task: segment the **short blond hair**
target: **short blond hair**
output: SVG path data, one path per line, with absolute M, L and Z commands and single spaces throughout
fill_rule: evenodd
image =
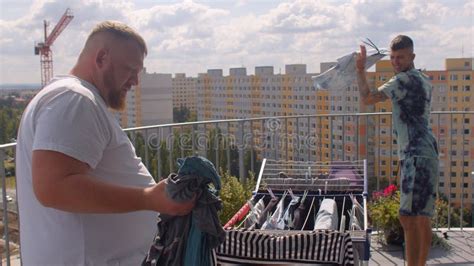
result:
M 95 35 L 102 33 L 108 33 L 117 38 L 125 40 L 133 40 L 138 44 L 144 55 L 147 55 L 147 48 L 146 44 L 144 40 L 134 29 L 127 25 L 121 22 L 107 20 L 109 21 L 104 21 L 98 24 L 93 28 L 86 41 L 87 44 Z

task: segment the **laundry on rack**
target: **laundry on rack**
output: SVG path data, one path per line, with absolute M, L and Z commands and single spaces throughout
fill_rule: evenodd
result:
M 322 201 L 322 202 L 316 217 L 315 225 L 314 226 L 314 230 L 337 230 L 338 228 L 338 215 L 337 206 L 336 202 L 332 199 L 327 199 L 327 198 Z
M 257 229 L 261 228 L 266 221 L 269 216 L 271 211 L 279 201 L 279 198 L 273 195 L 270 200 L 268 204 L 266 206 L 258 220 L 257 224 L 255 225 L 255 229 Z
M 351 200 L 352 202 L 352 206 L 351 210 L 348 211 L 349 213 L 350 220 L 349 225 L 349 229 L 352 230 L 363 230 L 364 228 L 364 213 L 362 205 L 358 202 L 356 197 L 352 195 L 350 195 Z
M 276 230 L 277 229 L 283 230 L 285 229 L 289 229 L 293 228 L 293 213 L 296 208 L 296 205 L 299 203 L 300 197 L 294 195 L 292 194 L 290 189 L 291 200 L 284 212 L 282 219 L 277 222 Z
M 305 191 L 301 199 L 299 206 L 294 210 L 293 214 L 293 218 L 292 227 L 289 228 L 292 229 L 298 230 L 303 229 L 303 224 L 305 219 L 306 207 L 305 202 L 308 192 L 309 191 Z
M 277 205 L 276 209 L 270 217 L 264 223 L 261 228 L 262 229 L 278 229 L 278 223 L 283 219 L 284 211 L 284 206 L 285 198 L 287 194 L 286 190 L 285 192 Z
M 356 258 L 368 258 L 367 249 L 371 245 L 366 240 L 361 247 L 361 232 L 353 234 L 352 230 L 363 230 L 364 208 L 358 202 L 359 198 L 364 200 L 364 190 L 366 183 L 366 177 L 364 171 L 365 162 L 361 161 L 352 162 L 346 161 L 330 162 L 289 161 L 264 159 L 257 183 L 258 187 L 253 193 L 249 206 L 250 211 L 242 223 L 244 227 L 234 227 L 226 230 L 226 239 L 216 250 L 217 262 L 235 264 L 246 263 L 254 265 L 262 264 L 266 265 L 271 264 L 325 264 L 354 265 L 353 241 L 351 235 L 357 236 L 356 241 L 357 252 Z M 260 210 L 261 214 L 255 224 Z M 353 195 L 352 201 L 348 198 Z
M 259 220 L 262 215 L 265 208 L 264 199 L 264 197 L 261 197 L 254 206 L 252 202 L 249 202 L 250 212 L 244 222 L 244 227 L 247 228 L 255 228 L 255 227 Z

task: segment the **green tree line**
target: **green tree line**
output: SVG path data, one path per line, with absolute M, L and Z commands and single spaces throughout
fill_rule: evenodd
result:
M 15 102 L 13 97 L 6 97 L 4 98 L 0 98 L 0 144 L 10 143 L 15 141 L 19 124 L 25 105 Z

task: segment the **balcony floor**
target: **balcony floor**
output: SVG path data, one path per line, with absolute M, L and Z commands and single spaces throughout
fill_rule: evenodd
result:
M 440 247 L 433 248 L 430 250 L 429 259 L 426 265 L 474 265 L 474 231 L 469 228 L 468 231 L 448 231 L 448 242 L 451 246 L 451 250 L 447 251 Z M 398 246 L 390 246 L 386 247 L 381 245 L 377 242 L 377 236 L 372 234 L 371 249 L 371 257 L 369 265 L 378 265 L 382 266 L 397 265 L 404 265 L 404 260 L 402 248 Z M 11 256 L 11 266 L 20 266 L 20 262 L 18 254 Z
M 448 251 L 440 247 L 432 248 L 429 255 L 427 265 L 474 265 L 474 231 L 467 229 L 470 231 L 448 231 L 448 242 L 452 249 Z M 390 246 L 386 247 L 382 246 L 376 241 L 377 236 L 372 236 L 371 249 L 371 257 L 369 265 L 379 265 L 383 266 L 392 265 L 404 265 L 404 255 L 401 247 L 397 246 Z M 441 236 L 441 232 L 436 234 Z

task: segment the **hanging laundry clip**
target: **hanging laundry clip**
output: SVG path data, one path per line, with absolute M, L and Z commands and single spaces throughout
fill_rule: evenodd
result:
M 275 199 L 276 197 L 272 191 L 272 189 L 271 188 L 267 188 L 267 190 L 272 199 Z

